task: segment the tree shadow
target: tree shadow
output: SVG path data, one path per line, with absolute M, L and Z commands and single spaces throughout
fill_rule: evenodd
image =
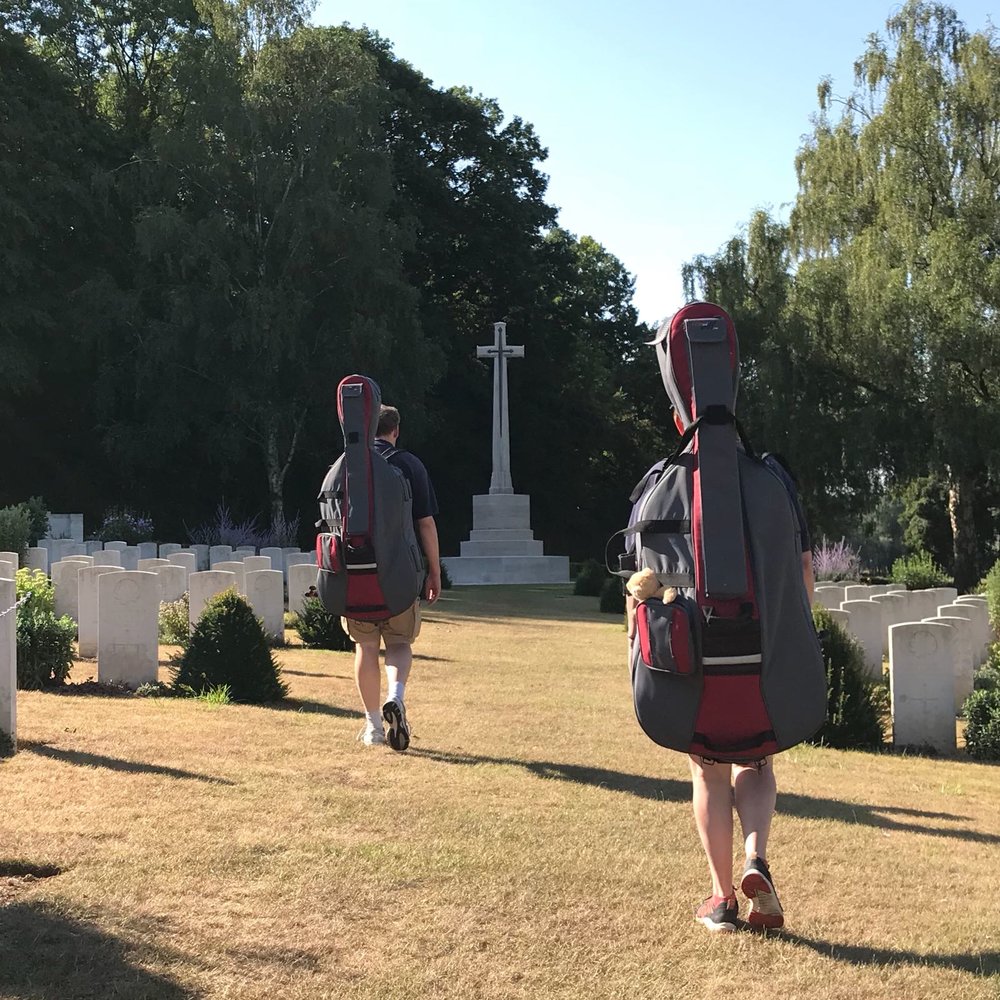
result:
M 689 782 L 668 778 L 657 778 L 596 767 L 557 762 L 453 753 L 410 746 L 409 754 L 430 759 L 442 763 L 464 765 L 492 764 L 520 767 L 539 778 L 557 780 L 635 795 L 640 798 L 661 801 L 681 802 L 690 799 L 690 786 Z
M 295 698 L 286 698 L 280 701 L 257 706 L 264 709 L 282 712 L 297 712 L 305 714 L 319 714 L 342 718 L 360 719 L 364 717 L 364 713 L 355 709 L 350 709 L 315 701 Z
M 583 765 L 456 753 L 412 747 L 408 753 L 442 763 L 464 765 L 495 764 L 519 767 L 538 777 L 592 786 L 654 800 L 677 802 L 690 800 L 691 794 L 690 782 L 668 778 L 658 778 Z M 1000 835 L 958 828 L 937 827 L 891 819 L 886 814 L 896 813 L 924 818 L 962 820 L 968 818 L 944 813 L 922 811 L 903 807 L 871 805 L 784 792 L 779 789 L 776 812 L 801 818 L 833 820 L 849 824 L 869 826 L 877 829 L 899 831 L 987 844 L 1000 843 Z
M 904 964 L 936 967 L 961 971 L 982 976 L 993 976 L 1000 973 L 1000 951 L 973 952 L 952 954 L 924 954 L 912 951 L 847 944 L 815 939 L 784 930 L 766 932 L 767 935 L 811 950 L 823 957 L 859 966 L 875 966 L 892 967 Z
M 36 879 L 42 879 L 56 876 L 62 873 L 62 869 L 57 866 L 49 864 L 35 864 L 27 862 L 8 860 L 0 860 L 0 877 L 15 878 L 30 877 Z
M 83 751 L 63 749 L 44 743 L 22 739 L 18 744 L 19 750 L 78 766 L 89 767 L 101 767 L 113 771 L 162 776 L 184 780 L 192 780 L 221 785 L 232 786 L 236 783 L 226 779 L 166 766 L 135 761 L 95 754 Z
M 90 1000 L 97 997 L 126 997 L 130 1000 L 192 1000 L 196 996 L 169 979 L 141 968 L 137 961 L 143 957 L 137 948 L 104 932 L 95 926 L 63 916 L 42 903 L 30 902 L 0 908 L 0 994 L 13 1000 Z

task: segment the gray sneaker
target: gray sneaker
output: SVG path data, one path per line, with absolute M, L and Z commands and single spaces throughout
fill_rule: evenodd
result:
M 401 702 L 394 700 L 388 700 L 382 708 L 382 715 L 388 727 L 386 734 L 389 746 L 394 750 L 400 752 L 407 750 L 410 742 L 410 728 L 407 721 L 405 707 Z
M 368 724 L 358 733 L 357 740 L 361 742 L 366 746 L 384 746 L 386 743 L 386 737 L 383 728 L 375 726 L 371 724 Z

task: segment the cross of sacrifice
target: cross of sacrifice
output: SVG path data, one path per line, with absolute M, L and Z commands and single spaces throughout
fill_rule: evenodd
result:
M 506 341 L 506 323 L 497 321 L 494 325 L 494 344 L 485 346 L 477 346 L 477 357 L 494 359 L 492 470 L 489 494 L 513 494 L 510 470 L 510 458 L 508 421 L 507 358 L 524 358 L 524 346 L 509 346 Z

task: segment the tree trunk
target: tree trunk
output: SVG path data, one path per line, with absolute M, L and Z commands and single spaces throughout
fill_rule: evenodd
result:
M 276 432 L 273 428 L 268 431 L 265 450 L 265 458 L 268 483 L 272 526 L 284 525 L 283 485 L 288 463 L 282 463 L 280 458 Z
M 961 594 L 967 592 L 978 582 L 976 536 L 974 518 L 974 503 L 975 481 L 973 476 L 966 472 L 951 470 L 949 478 L 948 506 L 953 538 L 954 566 L 955 585 Z

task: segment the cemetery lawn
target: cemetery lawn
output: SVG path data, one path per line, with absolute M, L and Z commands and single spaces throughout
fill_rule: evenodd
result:
M 778 760 L 779 798 L 769 860 L 789 920 L 784 934 L 712 935 L 692 920 L 692 909 L 710 890 L 691 815 L 686 758 L 656 748 L 639 731 L 632 712 L 620 621 L 564 587 L 454 589 L 427 613 L 407 698 L 415 733 L 409 754 L 361 746 L 351 655 L 291 647 L 278 651 L 291 699 L 279 708 L 210 705 L 188 700 L 24 692 L 19 699 L 20 753 L 0 764 L 0 998 L 22 1000 L 231 998 L 235 1000 L 350 998 L 785 998 L 995 998 L 1000 997 L 1000 938 L 995 877 L 1000 850 L 1000 768 L 967 761 L 798 747 Z M 81 661 L 71 679 L 85 681 L 95 666 Z

